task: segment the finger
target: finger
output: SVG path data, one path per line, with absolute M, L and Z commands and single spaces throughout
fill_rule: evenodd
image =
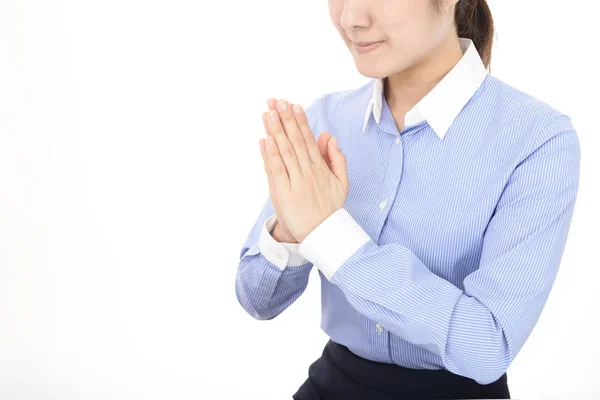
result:
M 269 110 L 274 111 L 276 111 L 276 101 L 278 101 L 274 98 L 267 99 L 267 103 Z M 268 113 L 268 111 L 263 113 L 263 123 L 268 136 L 270 136 L 270 134 L 268 124 L 266 117 Z
M 349 183 L 347 173 L 347 159 L 344 153 L 339 149 L 339 145 L 336 138 L 331 138 L 328 143 L 328 149 L 330 154 L 331 164 L 331 170 L 341 183 L 345 191 L 347 192 L 349 187 Z
M 304 135 L 297 122 L 293 111 L 291 107 L 291 104 L 284 99 L 280 99 L 277 103 L 277 107 L 282 124 L 290 142 L 291 142 L 297 157 L 301 170 L 306 171 L 307 169 L 312 167 L 312 162 L 313 162 L 308 153 L 306 141 Z
M 271 128 L 270 128 L 268 120 L 267 120 L 269 112 L 267 111 L 262 113 L 263 124 L 268 137 L 273 137 L 272 133 L 270 132 Z M 266 166 L 268 169 L 268 163 L 266 158 L 267 156 L 265 151 L 266 141 L 267 140 L 263 140 L 262 144 L 263 148 L 260 150 L 264 152 L 265 162 L 266 162 Z M 269 103 L 269 106 L 270 110 L 274 110 L 276 111 L 275 101 L 277 100 L 273 99 L 270 99 L 268 103 Z M 272 186 L 273 184 L 272 179 L 269 175 L 270 183 Z
M 273 98 L 271 98 L 267 100 L 267 103 L 269 110 L 276 110 L 276 105 L 277 99 Z
M 294 148 L 287 135 L 281 122 L 277 111 L 269 111 L 267 116 L 268 130 L 276 143 L 275 147 L 278 151 L 280 159 L 287 172 L 286 177 L 291 181 L 295 181 L 300 177 L 301 171 L 297 156 Z M 272 172 L 275 165 L 271 163 Z M 267 148 L 269 147 L 267 143 Z
M 265 149 L 264 139 L 260 138 L 258 142 L 259 142 L 259 146 L 260 148 L 261 154 L 263 161 L 264 170 L 267 175 L 271 174 L 270 173 L 267 156 Z
M 271 174 L 268 161 L 268 158 L 265 147 L 265 139 L 259 139 L 259 145 L 263 162 L 264 170 L 268 178 L 270 184 L 271 182 L 271 178 L 270 174 Z
M 267 110 L 266 112 L 263 112 L 262 117 L 264 127 L 267 134 L 267 136 L 271 136 L 269 125 L 269 124 L 267 120 L 268 114 Z
M 261 153 L 263 159 L 264 169 L 267 176 L 268 181 L 269 191 L 272 203 L 275 204 L 277 194 L 271 174 L 265 147 L 266 146 L 265 139 L 260 139 L 259 142 Z
M 306 114 L 303 109 L 301 105 L 297 104 L 293 104 L 292 107 L 294 118 L 299 128 L 305 143 L 306 147 L 306 151 L 312 162 L 316 164 L 324 161 L 320 151 L 309 123 Z
M 272 178 L 274 187 L 278 194 L 288 193 L 290 189 L 290 180 L 289 173 L 283 161 L 278 148 L 278 144 L 275 138 L 271 137 L 266 140 L 265 148 L 267 156 L 267 160 L 271 177 Z
M 320 133 L 317 139 L 317 146 L 321 155 L 328 166 L 331 164 L 331 160 L 329 156 L 328 145 L 329 140 L 333 137 L 327 131 L 323 131 L 325 132 Z

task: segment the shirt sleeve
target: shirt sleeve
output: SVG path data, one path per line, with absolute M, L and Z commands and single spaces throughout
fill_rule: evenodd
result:
M 259 239 L 259 248 L 264 257 L 279 268 L 283 270 L 287 267 L 299 266 L 305 264 L 309 261 L 300 255 L 298 251 L 299 243 L 290 243 L 278 242 L 270 233 L 277 221 L 274 213 L 265 222 L 262 227 Z
M 274 207 L 268 197 L 258 218 L 255 222 L 240 252 L 240 257 L 235 282 L 235 291 L 238 301 L 247 312 L 256 319 L 263 320 L 273 319 L 297 300 L 306 289 L 313 264 L 307 260 L 301 264 L 301 258 L 292 259 L 284 245 L 275 241 L 267 230 L 273 223 Z M 287 265 L 289 259 L 293 265 Z M 265 235 L 269 236 L 272 240 L 271 242 Z
M 472 378 L 482 385 L 494 382 L 506 371 L 537 323 L 556 276 L 565 245 L 574 208 L 579 184 L 580 148 L 578 136 L 565 115 L 556 119 L 532 141 L 528 155 L 514 168 L 485 231 L 478 269 L 464 279 L 464 290 L 436 275 L 408 248 L 398 244 L 377 245 L 345 208 L 337 210 L 300 243 L 299 252 L 310 261 L 333 283 L 339 287 L 356 310 L 379 323 L 393 333 L 440 356 L 446 368 L 456 374 Z

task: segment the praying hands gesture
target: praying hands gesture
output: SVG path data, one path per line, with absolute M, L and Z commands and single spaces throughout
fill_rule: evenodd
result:
M 269 186 L 269 193 L 281 231 L 289 239 L 301 242 L 319 225 L 333 213 L 344 206 L 349 188 L 346 159 L 342 151 L 338 148 L 336 139 L 327 132 L 320 134 L 316 142 L 304 111 L 300 105 L 292 105 L 283 99 L 275 103 L 272 98 L 268 103 L 270 111 L 263 113 L 263 121 L 269 139 L 260 139 L 259 143 Z

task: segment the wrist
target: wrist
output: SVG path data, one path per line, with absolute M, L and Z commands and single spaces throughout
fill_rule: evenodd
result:
M 277 223 L 271 233 L 271 235 L 277 242 L 284 243 L 298 243 L 298 242 L 294 237 L 287 233 L 282 231 L 281 227 L 282 228 L 281 224 Z

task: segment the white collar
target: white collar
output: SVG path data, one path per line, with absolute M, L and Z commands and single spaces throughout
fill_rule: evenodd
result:
M 472 40 L 465 38 L 459 38 L 460 44 L 464 54 L 458 62 L 431 91 L 416 104 L 405 116 L 405 127 L 425 120 L 442 140 L 447 131 L 462 109 L 484 81 L 488 73 Z M 384 78 L 376 78 L 372 97 L 367 107 L 363 128 L 364 132 L 372 111 L 378 125 L 381 118 L 382 108 L 383 84 Z

